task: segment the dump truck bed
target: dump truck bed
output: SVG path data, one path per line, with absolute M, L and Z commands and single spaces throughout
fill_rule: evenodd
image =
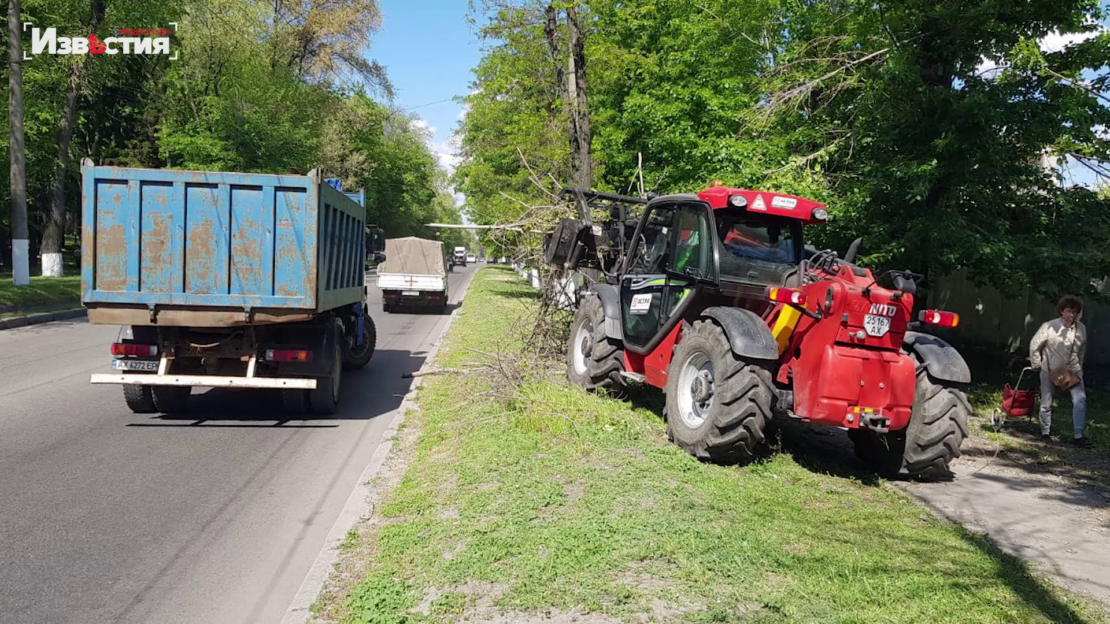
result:
M 324 182 L 316 171 L 306 176 L 98 167 L 86 159 L 82 164 L 82 292 L 91 322 L 136 325 L 226 326 L 299 320 L 363 300 L 365 245 L 364 208 Z

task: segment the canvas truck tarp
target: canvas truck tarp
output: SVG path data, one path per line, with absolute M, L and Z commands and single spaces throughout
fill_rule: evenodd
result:
M 444 276 L 446 273 L 442 242 L 410 237 L 386 240 L 385 251 L 386 260 L 379 265 L 377 273 L 382 274 L 404 274 Z

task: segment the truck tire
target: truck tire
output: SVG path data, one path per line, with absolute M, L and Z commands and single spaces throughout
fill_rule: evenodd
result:
M 624 370 L 624 356 L 622 343 L 607 336 L 604 331 L 605 315 L 600 299 L 594 295 L 584 299 L 575 316 L 571 326 L 567 355 L 567 375 L 570 382 L 592 392 L 602 390 L 617 397 L 623 397 L 627 389 L 624 379 L 621 374 Z
M 128 407 L 133 413 L 140 414 L 156 413 L 157 409 L 154 403 L 151 386 L 129 385 L 124 385 L 123 390 L 125 401 Z
M 183 386 L 156 386 L 152 388 L 152 394 L 153 402 L 158 412 L 169 414 L 174 414 L 183 412 L 187 410 L 188 405 L 191 394 L 191 388 Z
M 849 430 L 857 455 L 885 477 L 915 477 L 927 479 L 945 479 L 951 477 L 950 462 L 960 456 L 962 441 L 969 435 L 968 424 L 971 408 L 966 395 L 966 390 L 962 385 L 933 378 L 925 366 L 915 358 L 917 366 L 916 397 L 909 424 L 904 431 L 881 434 L 867 430 L 853 429 Z
M 281 392 L 283 406 L 286 413 L 290 415 L 301 415 L 306 414 L 309 410 L 309 391 L 298 389 L 283 389 Z
M 309 399 L 313 413 L 321 415 L 333 415 L 338 409 L 341 391 L 344 349 L 346 342 L 341 322 L 336 319 L 332 328 L 333 336 L 333 348 L 331 365 L 329 374 L 317 379 L 317 389 L 309 391 Z
M 699 320 L 685 332 L 674 354 L 670 368 L 666 390 L 666 414 L 668 437 L 687 452 L 701 460 L 722 464 L 734 464 L 752 460 L 765 437 L 764 431 L 772 417 L 774 393 L 771 371 L 767 365 L 739 358 L 730 348 L 728 338 L 721 327 L 709 320 Z
M 363 320 L 363 344 L 360 348 L 354 341 L 348 341 L 344 337 L 344 343 L 348 345 L 343 361 L 343 367 L 347 369 L 355 369 L 365 367 L 371 359 L 375 350 L 376 344 L 376 328 L 370 316 L 365 314 Z

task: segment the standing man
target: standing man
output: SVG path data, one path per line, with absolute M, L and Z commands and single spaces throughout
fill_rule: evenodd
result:
M 1068 295 L 1061 298 L 1057 307 L 1059 317 L 1044 323 L 1035 334 L 1030 345 L 1030 359 L 1032 369 L 1040 371 L 1041 384 L 1039 417 L 1043 441 L 1051 441 L 1050 435 L 1053 397 L 1056 390 L 1068 391 L 1072 395 L 1074 442 L 1079 447 L 1090 447 L 1092 443 L 1084 434 L 1086 419 L 1086 395 L 1082 369 L 1087 345 L 1086 327 L 1079 321 L 1082 310 L 1082 302 L 1076 297 Z

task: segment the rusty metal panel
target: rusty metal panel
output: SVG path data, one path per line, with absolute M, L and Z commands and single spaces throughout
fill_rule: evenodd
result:
M 273 267 L 272 263 L 273 241 L 272 211 L 268 209 L 266 200 L 267 190 L 272 197 L 273 188 L 243 186 L 232 186 L 230 190 L 231 210 L 231 284 L 230 293 L 235 294 L 273 294 Z
M 81 255 L 82 297 L 88 296 L 94 288 L 96 262 L 95 257 L 95 241 L 96 235 L 95 220 L 95 202 L 92 194 L 96 191 L 92 173 L 93 165 L 92 160 L 85 157 L 82 161 L 82 192 L 81 197 L 82 207 Z
M 186 217 L 185 240 L 185 292 L 191 294 L 228 295 L 228 276 L 229 252 L 227 244 L 230 215 L 227 204 L 221 205 L 220 186 L 216 184 L 185 183 L 185 211 Z
M 275 294 L 286 297 L 308 298 L 315 276 L 315 271 L 310 272 L 310 265 L 314 267 L 315 262 L 309 263 L 316 251 L 315 234 L 310 242 L 308 234 L 309 212 L 307 196 L 314 195 L 303 188 L 277 187 L 275 191 L 275 231 L 276 236 L 274 266 L 274 288 Z
M 300 314 L 321 312 L 362 300 L 365 208 L 324 183 L 316 171 L 307 176 L 96 167 L 88 160 L 82 161 L 83 245 L 83 299 L 86 304 L 120 304 L 136 306 L 152 318 L 183 308 L 224 308 L 216 318 L 223 323 L 260 322 L 250 310 L 297 310 Z M 243 310 L 248 321 L 234 320 L 228 309 Z
M 142 292 L 171 293 L 180 291 L 183 287 L 183 273 L 180 261 L 184 227 L 183 219 L 184 215 L 182 204 L 177 196 L 183 189 L 171 182 L 157 183 L 143 183 L 140 190 L 141 214 L 141 264 L 139 288 Z
M 99 180 L 94 190 L 96 201 L 95 221 L 96 227 L 95 247 L 96 251 L 95 278 L 94 286 L 96 290 L 120 292 L 125 291 L 127 284 L 127 245 L 129 216 L 127 203 L 128 195 L 127 180 Z

